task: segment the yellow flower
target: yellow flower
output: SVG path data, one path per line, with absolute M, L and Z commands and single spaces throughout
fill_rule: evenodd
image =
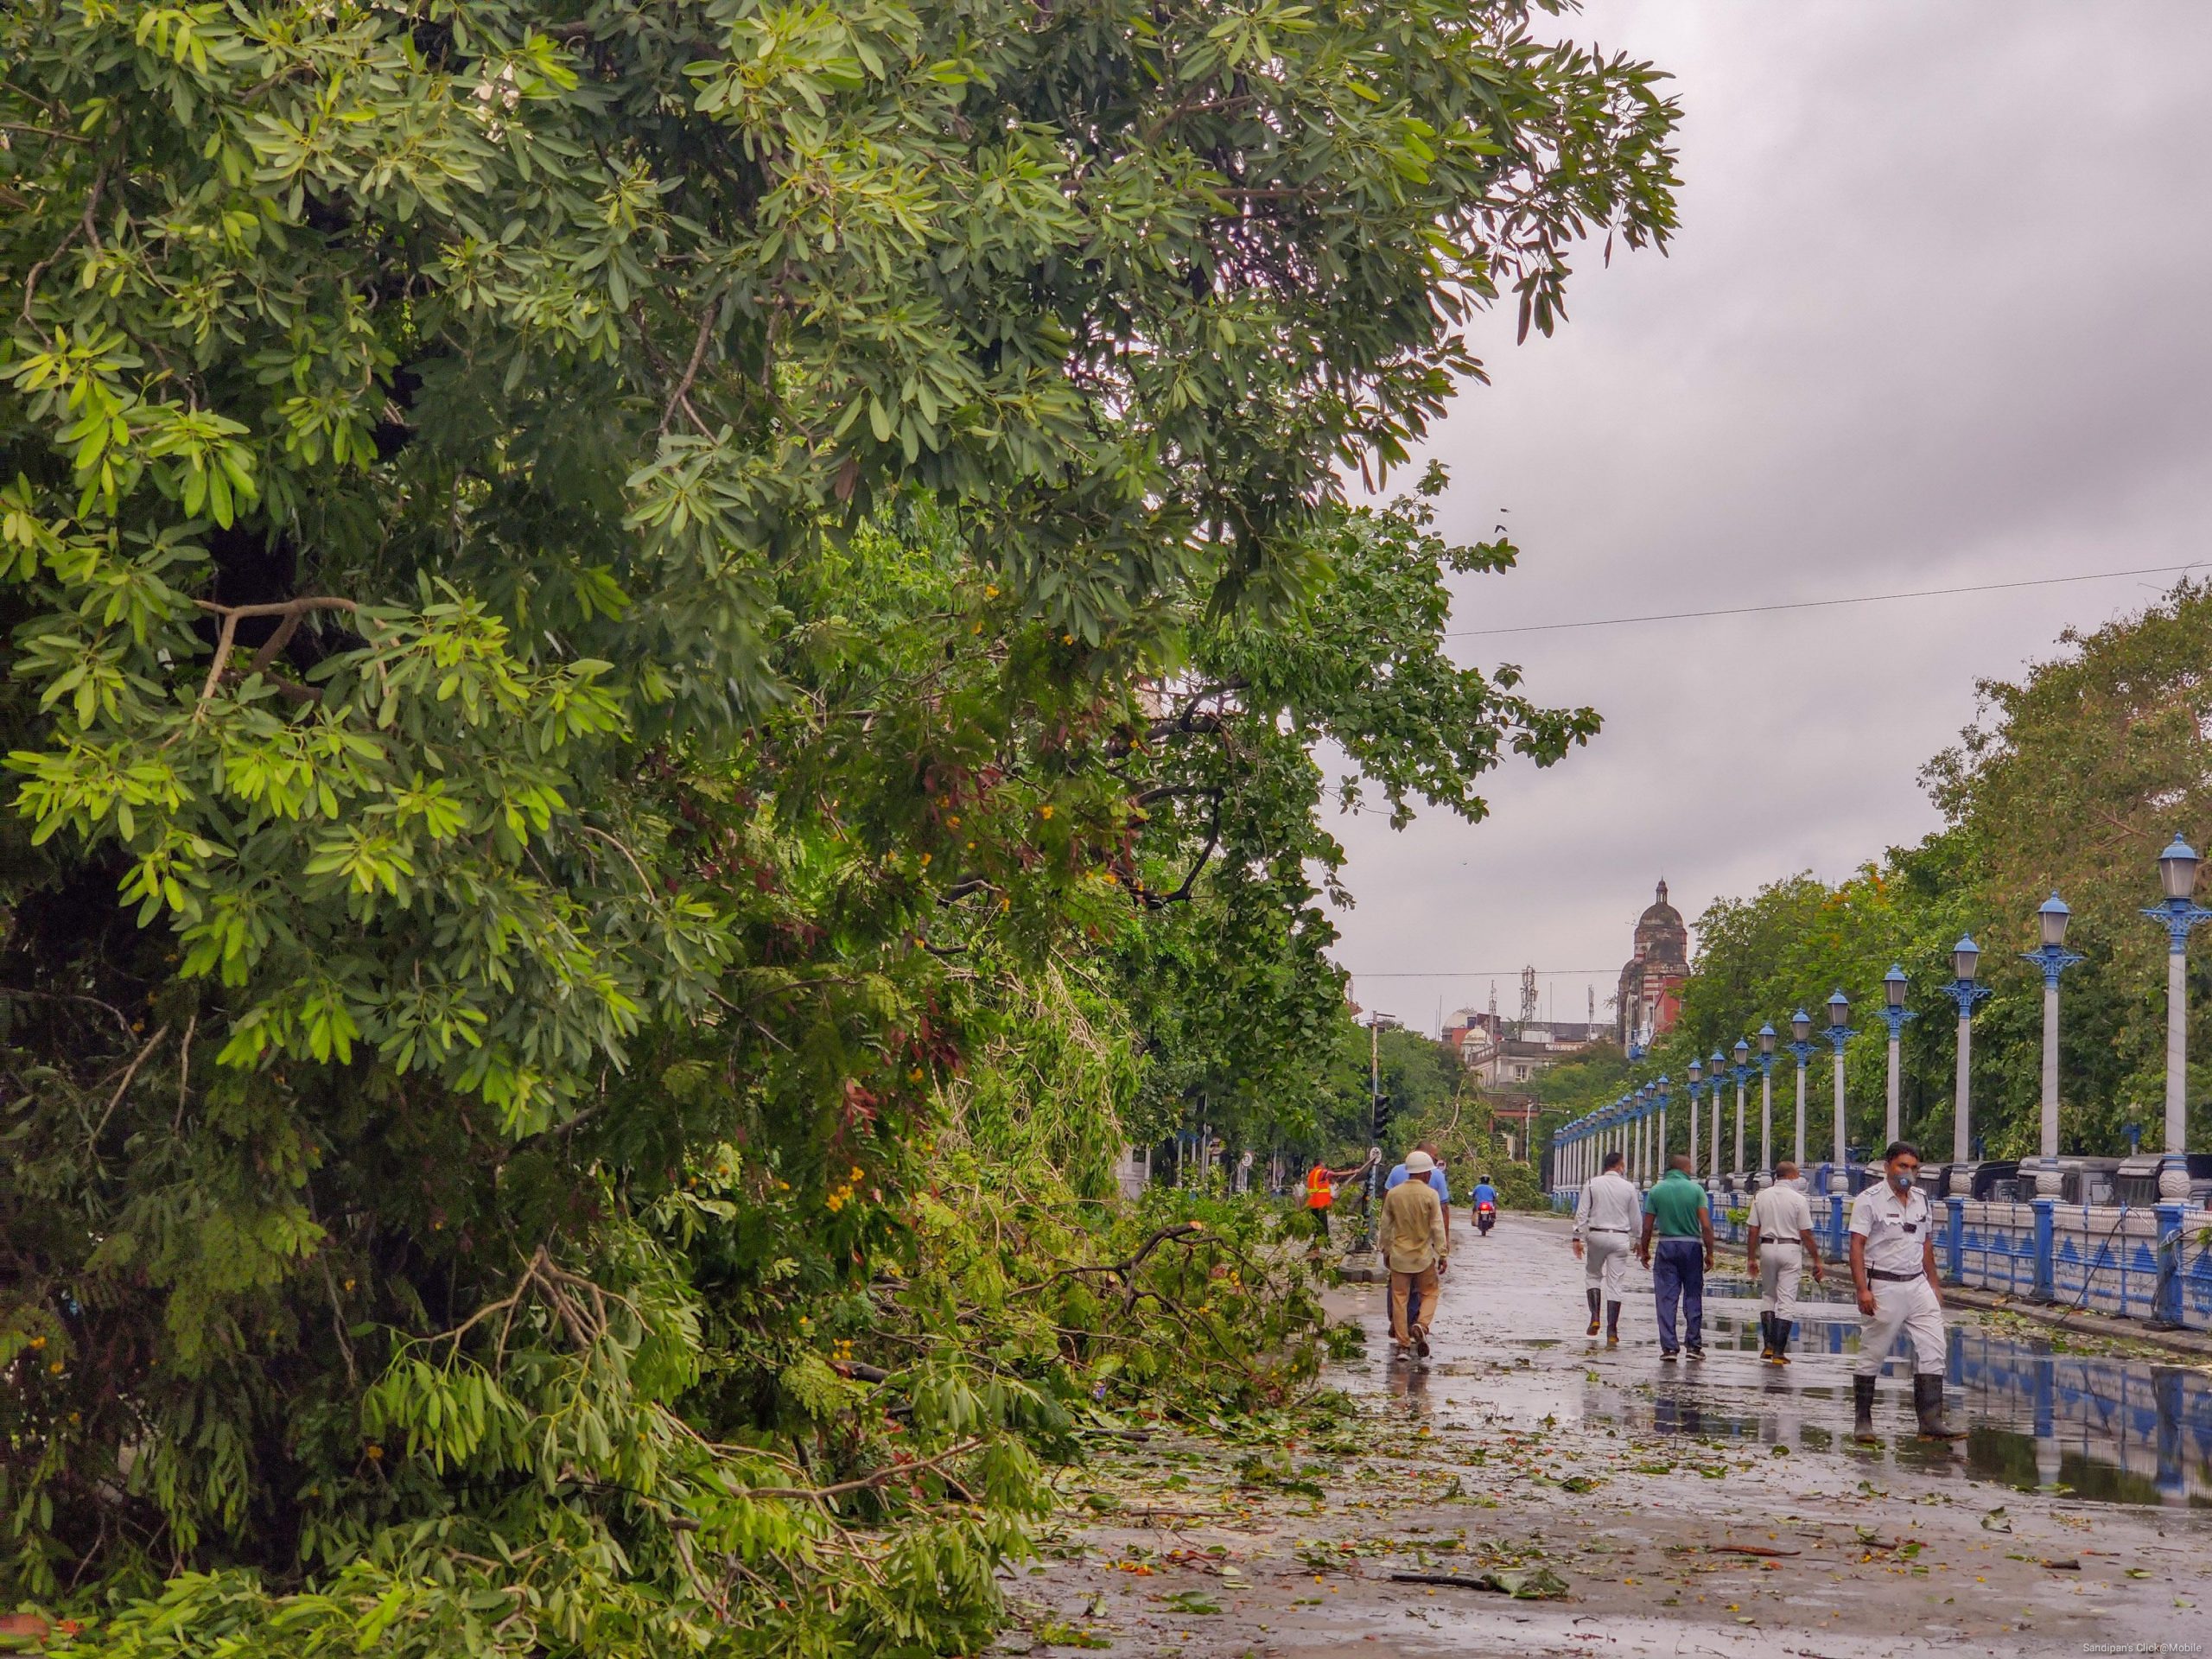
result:
M 1054 808 L 1052 804 L 1046 804 L 1040 806 L 1039 810 L 1039 815 L 1041 818 L 1048 820 L 1053 816 Z
M 864 1178 L 864 1172 L 861 1167 L 855 1166 L 850 1168 L 849 1178 L 850 1181 L 856 1183 Z
M 931 861 L 931 855 L 925 851 L 920 856 L 921 866 L 927 867 Z
M 995 584 L 987 584 L 985 589 L 986 597 L 994 598 L 999 595 L 1000 590 Z
M 43 1350 L 47 1343 L 47 1338 L 43 1334 L 32 1337 L 29 1341 L 29 1345 L 33 1351 Z

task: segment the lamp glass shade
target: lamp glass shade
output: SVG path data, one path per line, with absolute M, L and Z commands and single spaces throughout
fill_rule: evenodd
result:
M 1840 1027 L 1847 1025 L 1849 1015 L 1849 999 L 1839 988 L 1828 1000 L 1829 1022 L 1832 1027 Z
M 1795 1040 L 1802 1043 L 1808 1039 L 1811 1027 L 1811 1019 L 1808 1013 L 1801 1008 L 1792 1016 L 1791 1026 Z
M 1747 1061 L 1750 1052 L 1750 1046 L 1746 1040 L 1739 1038 L 1732 1051 L 1735 1062 L 1739 1067 Z
M 2166 898 L 2174 900 L 2186 900 L 2193 895 L 2199 859 L 2192 849 L 2177 833 L 2173 841 L 2161 855 L 2158 861 L 2162 886 Z
M 1970 937 L 1961 937 L 1951 953 L 1951 963 L 1955 976 L 1961 982 L 1972 982 L 1976 978 L 1980 950 Z
M 2070 910 L 2054 891 L 2050 899 L 2038 909 L 2042 944 L 2050 947 L 2063 945 L 2070 919 Z
M 1760 1052 L 1764 1055 L 1771 1055 L 1775 1051 L 1777 1035 L 1770 1023 L 1764 1024 L 1758 1033 Z
M 1884 988 L 1888 1005 L 1892 1007 L 1902 1007 L 1904 1003 L 1907 987 L 1906 978 L 1900 966 L 1893 964 L 1885 977 Z
M 1688 1071 L 1689 1080 L 1693 1086 L 1699 1084 L 1702 1078 L 1702 1062 L 1694 1058 L 1688 1063 Z

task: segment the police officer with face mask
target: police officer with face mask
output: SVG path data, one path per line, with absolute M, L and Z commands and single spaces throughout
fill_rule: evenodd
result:
M 1884 1181 L 1862 1191 L 1854 1200 L 1851 1217 L 1849 1262 L 1862 1321 L 1854 1378 L 1854 1438 L 1864 1443 L 1877 1440 L 1872 1416 L 1876 1382 L 1885 1359 L 1901 1332 L 1909 1339 L 1913 1362 L 1915 1405 L 1922 1439 L 1948 1441 L 1964 1438 L 1944 1418 L 1945 1331 L 1930 1209 L 1916 1180 L 1920 1160 L 1916 1147 L 1900 1140 L 1886 1147 Z

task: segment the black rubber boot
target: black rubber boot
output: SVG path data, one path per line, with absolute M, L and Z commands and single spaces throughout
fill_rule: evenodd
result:
M 1876 1443 L 1878 1439 L 1873 1424 L 1872 1414 L 1877 1378 L 1853 1374 L 1854 1439 L 1862 1443 Z
M 1774 1363 L 1783 1366 L 1790 1363 L 1788 1351 L 1794 1332 L 1794 1322 L 1782 1320 L 1777 1313 L 1775 1316 Z
M 1599 1333 L 1601 1291 L 1599 1287 L 1586 1287 L 1586 1294 L 1588 1304 L 1589 1319 L 1586 1334 L 1595 1336 Z
M 1619 1301 L 1609 1301 L 1605 1303 L 1606 1320 L 1606 1343 L 1609 1347 L 1618 1345 L 1619 1341 L 1618 1324 L 1622 1305 Z
M 1945 1417 L 1943 1395 L 1944 1379 L 1941 1375 L 1916 1373 L 1913 1382 L 1914 1399 L 1920 1438 L 1924 1440 L 1950 1441 L 1966 1439 L 1966 1431 L 1951 1427 Z
M 1775 1317 L 1771 1312 L 1762 1311 L 1760 1314 L 1761 1348 L 1760 1356 L 1763 1360 L 1772 1360 L 1776 1351 Z

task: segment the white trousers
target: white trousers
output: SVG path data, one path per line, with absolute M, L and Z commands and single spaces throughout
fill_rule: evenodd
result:
M 1872 1316 L 1862 1315 L 1858 1358 L 1853 1370 L 1859 1376 L 1878 1375 L 1901 1332 L 1910 1341 L 1915 1373 L 1942 1376 L 1946 1367 L 1945 1332 L 1942 1309 L 1936 1291 L 1923 1274 L 1908 1281 L 1869 1281 L 1877 1310 Z
M 1584 1237 L 1586 1285 L 1602 1288 L 1604 1301 L 1620 1301 L 1626 1263 L 1632 1251 L 1627 1235 L 1608 1232 L 1591 1232 Z
M 1795 1322 L 1799 1317 L 1798 1296 L 1803 1272 L 1802 1249 L 1795 1240 L 1783 1244 L 1763 1240 L 1759 1253 L 1760 1308 L 1762 1313 L 1775 1313 L 1786 1321 Z

